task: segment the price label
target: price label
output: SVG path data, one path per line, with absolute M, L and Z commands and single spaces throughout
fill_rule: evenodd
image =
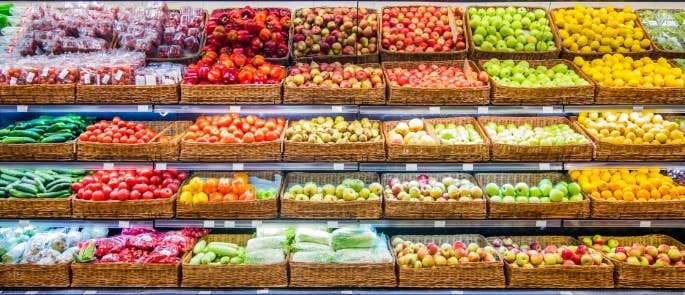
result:
M 256 294 L 267 294 L 269 293 L 269 289 L 259 289 L 261 290 L 256 290 Z
M 560 291 L 559 294 L 562 295 L 571 295 L 574 293 L 571 291 Z
M 536 227 L 546 227 L 547 223 L 547 221 L 545 220 L 537 220 L 535 224 Z
M 333 170 L 344 170 L 345 168 L 345 164 L 343 163 L 334 163 L 333 166 Z
M 108 170 L 110 170 L 114 168 L 114 163 L 103 163 L 103 169 Z
M 542 113 L 545 114 L 549 114 L 554 112 L 553 107 L 551 106 L 543 106 L 542 109 Z
M 137 107 L 137 111 L 140 112 L 148 112 L 149 110 L 149 105 L 138 105 Z
M 128 221 L 120 220 L 122 221 L 118 221 L 118 227 L 121 228 L 129 228 L 130 226 L 130 222 Z
M 410 163 L 412 164 L 406 164 L 405 167 L 405 171 L 417 171 L 418 169 L 418 165 L 414 163 Z
M 355 293 L 351 290 L 342 290 L 341 289 L 340 294 L 353 294 Z
M 435 221 L 434 222 L 434 227 L 444 228 L 446 225 L 446 221 L 442 220 L 437 220 Z
M 224 228 L 235 228 L 236 223 L 234 222 L 236 221 L 224 221 Z
M 539 163 L 539 170 L 550 170 L 551 168 L 551 167 L 550 163 Z
M 450 294 L 464 294 L 464 292 L 460 290 L 454 290 L 450 291 Z
M 477 113 L 480 114 L 488 114 L 489 110 L 489 107 L 485 106 L 479 106 L 477 109 Z
M 434 107 L 429 107 L 429 113 L 432 114 L 440 114 L 441 112 L 441 108 L 436 106 Z
M 22 112 L 27 112 L 28 110 L 28 105 L 17 105 L 17 112 L 24 113 Z
M 328 227 L 331 228 L 338 228 L 339 226 L 339 222 L 337 221 L 328 221 L 327 224 Z
M 651 221 L 640 221 L 639 223 L 639 227 L 644 227 L 648 228 L 651 227 Z
M 465 171 L 473 171 L 474 167 L 475 166 L 471 163 L 465 163 L 464 165 L 463 163 L 463 167 L 462 170 Z
M 331 112 L 334 113 L 341 113 L 343 111 L 343 107 L 338 105 L 335 105 L 331 106 Z
M 257 227 L 261 226 L 262 225 L 262 221 L 260 220 L 253 220 L 251 223 L 252 227 L 256 228 Z
M 212 294 L 212 291 L 209 291 L 205 290 L 203 291 L 199 291 L 198 294 Z
M 19 220 L 19 222 L 18 222 L 20 226 L 25 227 L 29 225 L 30 223 L 30 221 L 28 220 Z
M 636 112 L 642 112 L 644 110 L 644 106 L 639 105 L 635 105 L 634 107 L 633 105 L 633 111 Z
M 82 293 L 85 294 L 97 294 L 97 290 L 86 290 Z
M 206 228 L 214 228 L 215 226 L 215 221 L 211 220 L 207 220 L 203 221 L 203 227 Z
M 38 291 L 27 291 L 23 294 L 38 294 Z
M 241 111 L 241 107 L 239 106 L 230 106 L 229 109 L 230 112 L 235 113 L 239 113 Z
M 155 163 L 155 170 L 166 170 L 167 168 L 167 163 Z

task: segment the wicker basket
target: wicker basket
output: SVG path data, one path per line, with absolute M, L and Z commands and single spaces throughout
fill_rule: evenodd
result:
M 662 57 L 670 59 L 685 58 L 685 51 L 667 50 L 659 48 L 657 44 L 652 41 L 653 39 L 650 34 L 645 25 L 645 23 L 639 16 L 640 11 L 653 11 L 666 10 L 674 12 L 681 12 L 685 11 L 685 10 L 681 9 L 638 9 L 634 12 L 638 14 L 638 19 L 645 33 L 645 38 L 649 39 L 652 43 L 652 47 L 653 51 L 651 56 L 654 58 Z M 662 24 L 657 23 L 656 26 L 660 26 Z
M 409 267 L 403 267 L 398 265 L 398 283 L 399 287 L 419 288 L 505 288 L 505 277 L 502 259 L 495 254 L 497 261 L 493 262 L 468 263 L 431 268 L 424 268 L 416 269 Z M 480 248 L 489 245 L 485 238 L 480 235 L 408 235 L 406 236 L 395 236 L 393 239 L 398 237 L 406 241 L 410 241 L 414 243 L 434 243 L 438 245 L 445 243 L 451 244 L 456 241 L 462 241 L 466 243 L 477 243 Z
M 545 87 L 513 87 L 500 85 L 490 78 L 490 82 L 492 86 L 492 96 L 491 100 L 493 105 L 544 105 L 593 104 L 595 100 L 595 86 L 591 79 L 571 62 L 559 59 L 552 60 L 533 60 L 527 61 L 531 67 L 543 66 L 550 68 L 558 64 L 565 64 L 573 71 L 589 83 L 589 85 L 575 86 Z M 480 68 L 483 68 L 483 64 L 487 61 L 481 60 L 479 63 Z
M 596 104 L 603 104 L 666 104 L 670 105 L 681 104 L 685 104 L 685 87 L 661 87 L 657 88 L 629 87 L 611 87 L 603 86 L 596 82 Z
M 70 196 L 63 198 L 4 198 L 0 199 L 0 215 L 4 218 L 70 218 L 72 209 Z
M 62 143 L 41 143 L 19 144 L 0 144 L 0 160 L 5 161 L 57 161 L 68 161 L 74 159 L 75 154 L 76 140 L 72 140 Z
M 354 172 L 332 173 L 315 173 L 295 172 L 286 174 L 285 182 L 280 193 L 281 208 L 280 217 L 285 218 L 312 219 L 379 219 L 382 215 L 382 200 L 349 201 L 341 202 L 323 202 L 301 201 L 290 199 L 284 199 L 283 196 L 292 183 L 298 183 L 303 184 L 307 182 L 314 182 L 320 185 L 329 183 L 336 185 L 340 183 L 347 178 L 352 178 L 361 179 L 366 184 L 379 181 L 378 174 L 371 172 Z
M 0 284 L 3 288 L 14 287 L 20 287 L 24 288 L 31 287 L 48 288 L 65 287 L 69 287 L 70 283 L 70 263 L 62 263 L 60 264 L 48 265 L 26 264 L 0 264 Z
M 224 202 L 220 202 L 193 205 L 181 203 L 180 198 L 176 205 L 176 218 L 199 219 L 272 219 L 278 217 L 278 195 L 271 199 L 247 201 Z M 230 177 L 233 172 L 196 172 L 188 178 L 188 180 L 194 177 Z M 277 172 L 261 171 L 259 172 L 248 172 L 249 177 L 258 177 L 264 179 L 275 180 L 276 175 L 281 175 Z M 276 191 L 280 191 L 281 182 Z
M 578 51 L 573 51 L 566 48 L 562 48 L 561 54 L 561 58 L 568 60 L 573 60 L 577 55 L 585 59 L 591 59 L 600 58 L 606 53 L 594 52 L 586 53 Z M 649 49 L 643 52 L 630 52 L 622 53 L 622 55 L 627 56 L 634 58 L 639 58 L 649 56 L 653 51 L 654 46 L 651 44 Z M 558 36 L 558 29 L 554 17 L 555 11 L 566 9 L 573 9 L 571 8 L 557 8 L 550 10 L 551 24 L 556 31 Z M 637 24 L 642 30 L 646 38 L 648 36 L 638 17 L 636 20 Z M 616 10 L 620 10 L 622 8 L 616 8 Z M 616 52 L 611 52 L 612 54 Z
M 139 144 L 106 143 L 77 141 L 77 159 L 81 161 L 87 161 L 100 160 L 105 161 L 109 160 L 130 161 L 151 161 L 167 159 L 174 159 L 174 151 L 177 151 L 178 140 L 176 139 L 171 142 L 156 142 L 161 136 L 168 135 L 167 132 L 172 124 L 168 121 L 142 121 L 140 122 L 158 134 L 147 143 Z M 185 121 L 177 124 L 187 124 Z
M 490 101 L 490 83 L 479 87 L 461 87 L 439 88 L 411 87 L 405 87 L 388 85 L 388 105 L 487 105 Z M 383 62 L 383 68 L 387 78 L 387 70 L 391 68 L 396 68 L 411 69 L 415 68 L 420 64 L 460 67 L 465 67 L 466 60 L 458 61 L 418 62 Z M 475 71 L 477 68 L 474 62 L 468 60 L 468 65 Z
M 75 100 L 75 84 L 46 84 L 42 85 L 26 85 L 0 86 L 0 103 L 5 104 L 73 104 Z
M 278 84 L 263 84 L 259 85 L 255 84 L 216 85 L 193 85 L 181 84 L 181 94 L 180 103 L 183 104 L 279 104 L 281 101 L 281 91 L 282 81 Z
M 178 84 L 168 85 L 152 85 L 148 86 L 144 85 L 88 85 L 76 84 L 76 103 L 85 104 L 177 104 L 179 101 L 179 93 Z
M 466 58 L 468 52 L 467 48 L 460 50 L 453 49 L 452 51 L 446 52 L 401 52 L 388 50 L 380 46 L 379 48 L 382 61 L 437 61 L 458 60 L 462 60 Z M 456 7 L 448 7 L 448 15 L 449 23 L 455 44 L 456 45 L 458 33 L 456 29 L 456 21 L 453 9 L 451 9 Z M 462 25 L 462 29 L 465 35 L 466 28 L 465 20 Z M 464 13 L 462 12 L 459 18 L 464 19 Z M 382 36 L 383 31 L 381 26 L 380 35 Z M 387 8 L 393 8 L 385 6 L 383 10 Z M 445 6 L 437 6 L 441 8 Z
M 674 200 L 651 202 L 628 201 L 618 200 L 613 202 L 598 198 L 588 195 L 591 200 L 591 217 L 595 219 L 632 219 L 634 220 L 638 219 L 642 220 L 647 219 L 685 219 L 685 201 L 681 200 Z
M 485 200 L 464 202 L 413 202 L 397 200 L 389 200 L 387 194 L 384 194 L 384 217 L 392 219 L 486 219 L 487 211 L 487 206 Z M 467 179 L 475 184 L 475 179 L 470 174 L 462 173 L 399 173 L 395 174 L 387 173 L 382 175 L 381 184 L 386 184 L 390 178 L 396 177 L 403 181 L 408 180 L 414 180 L 419 175 L 427 175 L 434 179 L 438 179 L 449 176 L 458 179 Z
M 492 202 L 486 192 L 488 198 L 489 210 L 488 218 L 493 219 L 566 219 L 583 219 L 590 217 L 590 200 L 586 197 L 581 202 L 561 202 L 539 203 L 514 203 Z M 484 173 L 474 175 L 477 181 L 483 187 L 489 183 L 495 183 L 501 185 L 507 183 L 514 185 L 519 182 L 531 184 L 536 184 L 541 180 L 546 178 L 554 182 L 565 180 L 564 175 L 560 173 Z
M 614 264 L 616 285 L 617 288 L 642 288 L 646 289 L 651 288 L 659 289 L 666 288 L 676 288 L 680 289 L 685 288 L 685 282 L 681 279 L 685 274 L 685 268 L 681 267 L 673 267 L 669 266 L 663 267 L 651 266 L 633 265 L 611 258 L 607 258 Z M 685 249 L 685 244 L 669 236 L 664 235 L 652 234 L 653 235 L 635 236 L 606 236 L 605 239 L 615 239 L 623 246 L 629 246 L 635 243 L 640 243 L 644 245 L 652 245 L 656 247 L 661 244 L 665 244 L 671 246 L 676 246 L 680 249 Z
M 263 287 L 287 287 L 288 283 L 287 260 L 277 264 L 257 265 L 192 265 L 188 263 L 192 257 L 192 253 L 188 253 L 183 260 L 181 287 L 202 288 L 229 288 L 246 287 L 250 288 Z M 212 234 L 202 238 L 208 242 L 228 242 L 237 244 L 244 247 L 253 234 Z M 208 277 L 213 279 L 207 281 Z
M 507 283 L 507 288 L 547 288 L 551 289 L 568 288 L 614 288 L 613 276 L 614 266 L 610 261 L 605 258 L 604 261 L 608 266 L 565 266 L 561 265 L 545 266 L 534 268 L 515 268 L 505 262 L 505 271 Z M 548 245 L 579 245 L 580 243 L 572 237 L 564 236 L 512 236 L 514 243 L 527 243 L 538 242 L 543 248 Z M 486 239 L 491 243 L 494 239 L 492 236 Z
M 166 218 L 174 218 L 174 206 L 176 201 L 177 195 L 164 199 L 140 200 L 112 201 L 103 201 L 81 200 L 72 195 L 72 218 L 95 219 L 143 219 Z
M 283 104 L 345 104 L 368 105 L 380 105 L 385 104 L 385 83 L 382 88 L 359 89 L 347 88 L 337 88 L 305 87 L 288 87 L 284 85 L 283 90 Z M 380 68 L 380 64 L 361 64 L 358 66 L 367 67 Z
M 641 161 L 683 161 L 685 158 L 685 144 L 663 144 L 659 145 L 643 144 L 621 144 L 611 143 L 603 141 L 586 131 L 577 120 L 577 117 L 571 117 L 573 124 L 584 130 L 586 135 L 593 141 L 595 148 L 595 154 L 594 159 L 597 161 L 624 161 L 628 162 Z M 681 129 L 685 133 L 685 129 Z
M 326 143 L 322 144 L 303 142 L 295 142 L 284 140 L 284 152 L 283 157 L 284 161 L 339 161 L 368 162 L 381 162 L 385 160 L 385 147 L 384 140 L 376 141 L 337 143 Z M 370 120 L 371 124 L 377 122 L 381 126 L 381 121 Z
M 589 138 L 587 144 L 572 144 L 556 146 L 536 146 L 514 145 L 497 143 L 490 137 L 492 153 L 491 160 L 508 162 L 527 161 L 588 161 L 592 160 L 593 154 L 593 145 Z M 507 124 L 512 123 L 518 125 L 526 123 L 530 124 L 534 127 L 547 126 L 553 124 L 567 124 L 576 132 L 587 137 L 584 131 L 577 125 L 572 123 L 567 119 L 563 117 L 497 117 L 485 116 L 477 118 L 479 122 L 483 127 L 488 122 L 494 122 L 498 124 Z
M 155 287 L 179 287 L 179 277 L 180 263 L 174 264 L 146 264 L 124 263 L 71 263 L 72 282 L 71 287 L 136 287 L 140 288 Z
M 503 59 L 526 60 L 545 60 L 558 58 L 561 51 L 561 43 L 556 26 L 553 25 L 550 13 L 544 7 L 535 7 L 517 6 L 526 8 L 529 11 L 533 11 L 536 9 L 542 9 L 546 12 L 556 48 L 555 50 L 541 51 L 515 51 L 511 52 L 498 50 L 488 51 L 481 50 L 476 47 L 472 36 L 473 36 L 468 9 L 473 8 L 505 7 L 503 6 L 468 6 L 465 14 L 466 30 L 466 38 L 468 42 L 468 55 L 470 59 L 479 60 L 485 60 L 493 58 Z
M 180 161 L 203 162 L 244 161 L 250 162 L 265 161 L 281 161 L 281 157 L 283 150 L 283 139 L 286 132 L 282 132 L 278 140 L 270 141 L 247 143 L 208 143 L 190 142 L 183 140 L 181 141 L 180 156 Z
M 154 152 L 154 161 L 178 161 L 179 159 L 182 139 L 184 132 L 194 123 L 191 121 L 171 121 L 163 133 L 163 136 L 169 136 L 172 138 L 167 142 L 154 142 L 148 143 L 151 145 Z

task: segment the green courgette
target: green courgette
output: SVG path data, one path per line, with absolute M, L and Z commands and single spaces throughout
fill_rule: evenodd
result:
M 0 142 L 0 143 L 7 144 L 15 144 L 32 143 L 36 143 L 36 139 L 29 137 L 22 137 L 11 136 L 3 138 Z

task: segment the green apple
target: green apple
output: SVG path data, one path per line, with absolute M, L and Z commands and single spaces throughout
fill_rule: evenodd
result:
M 540 202 L 543 203 L 549 203 L 552 201 L 548 198 L 550 197 L 542 197 L 541 199 L 540 197 Z
M 540 188 L 536 186 L 534 186 L 530 188 L 529 195 L 532 197 L 540 197 L 542 196 L 542 192 Z
M 582 194 L 574 194 L 576 195 L 572 195 L 569 199 L 569 201 L 574 202 L 578 202 L 583 201 L 583 197 Z
M 529 194 L 529 188 L 527 184 L 523 182 L 520 182 L 515 185 L 516 196 L 522 196 L 527 197 Z
M 500 191 L 500 189 L 498 185 L 494 183 L 488 183 L 485 188 L 486 192 L 489 196 L 494 196 L 499 195 Z
M 576 195 L 580 193 L 581 192 L 581 188 L 579 184 L 575 182 L 573 182 L 568 185 L 568 193 L 571 195 Z
M 502 197 L 501 197 L 497 195 L 493 195 L 495 196 L 491 196 L 490 199 L 491 202 L 501 202 L 503 201 Z
M 540 189 L 543 197 L 549 197 L 552 190 L 553 190 L 553 186 L 551 184 L 547 183 L 541 183 L 539 186 Z
M 516 195 L 516 191 L 513 185 L 506 183 L 508 184 L 504 184 L 501 188 L 501 191 L 502 195 L 507 196 L 514 196 Z
M 515 198 L 515 201 L 518 203 L 528 203 L 529 201 L 528 197 L 524 196 L 519 196 Z
M 502 198 L 502 202 L 505 203 L 512 203 L 516 202 L 516 199 L 512 196 L 505 196 Z
M 566 194 L 560 190 L 555 188 L 556 189 L 551 189 L 551 191 L 549 193 L 549 199 L 553 202 L 558 202 L 562 201 L 562 200 Z

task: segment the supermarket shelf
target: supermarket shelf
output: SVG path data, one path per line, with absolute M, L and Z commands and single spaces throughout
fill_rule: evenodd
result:
M 26 226 L 28 225 L 48 227 L 59 227 L 82 226 L 88 225 L 95 226 L 101 226 L 109 228 L 123 228 L 136 227 L 153 228 L 154 224 L 153 220 L 89 220 L 67 219 L 0 219 L 0 226 L 16 226 L 17 224 Z
M 25 113 L 29 112 L 36 113 L 114 113 L 145 112 L 153 112 L 153 105 L 85 105 L 67 104 L 65 105 L 0 105 L 0 113 Z
M 358 164 L 354 162 L 341 162 L 337 163 L 323 162 L 265 162 L 243 163 L 207 163 L 201 162 L 187 163 L 183 162 L 165 163 L 158 162 L 153 165 L 156 170 L 172 169 L 195 171 L 281 171 L 296 171 L 300 170 L 307 171 L 358 171 Z
M 479 172 L 518 171 L 561 171 L 564 164 L 557 162 L 551 163 L 359 163 L 359 171 L 394 172 L 413 172 L 417 171 L 428 172 L 453 171 L 461 171 L 468 172 L 472 171 Z
M 683 228 L 683 220 L 563 220 L 563 227 L 568 228 Z
M 169 219 L 159 219 L 154 222 L 156 228 L 173 228 L 190 227 L 213 228 L 255 228 L 263 224 L 309 224 L 316 223 L 321 224 L 325 223 L 328 227 L 337 228 L 341 226 L 360 225 L 366 225 L 384 228 L 470 228 L 474 227 L 487 228 L 512 228 L 516 227 L 523 228 L 557 228 L 562 226 L 561 220 L 310 220 L 277 219 L 271 220 L 191 220 Z
M 114 295 L 125 294 L 220 294 L 294 294 L 292 295 L 327 294 L 333 295 L 342 294 L 358 294 L 362 295 L 389 294 L 401 294 L 442 295 L 457 294 L 474 295 L 497 294 L 525 295 L 529 294 L 534 295 L 591 295 L 595 294 L 610 295 L 639 294 L 684 294 L 679 290 L 650 290 L 632 289 L 628 290 L 616 289 L 570 290 L 523 289 L 511 290 L 513 289 L 482 289 L 460 290 L 438 289 L 434 290 L 428 289 L 185 289 L 181 288 L 169 289 L 159 289 L 151 288 L 145 290 L 120 288 L 122 289 L 57 289 L 47 290 L 43 289 L 37 290 L 0 290 L 0 294 L 15 294 L 19 295 L 34 294 L 70 294 L 74 295 L 89 294 L 110 294 Z
M 358 107 L 354 105 L 154 105 L 154 112 L 158 113 L 165 117 L 168 114 L 186 114 L 190 113 L 211 114 L 238 113 L 245 114 L 289 116 L 290 115 L 303 116 L 347 114 L 352 114 L 356 115 L 358 112 Z
M 66 169 L 70 168 L 77 169 L 87 169 L 91 170 L 98 169 L 104 169 L 108 170 L 115 169 L 126 169 L 149 168 L 153 168 L 153 164 L 150 162 L 88 162 L 74 161 L 54 162 L 47 161 L 43 162 L 0 162 L 0 168 L 25 168 L 30 169 L 43 168 L 47 169 L 52 168 L 62 168 Z
M 584 111 L 592 111 L 615 110 L 630 110 L 637 111 L 648 110 L 653 111 L 657 113 L 665 113 L 680 114 L 685 113 L 685 105 L 567 105 L 562 108 L 566 114 L 577 114 Z
M 407 117 L 418 116 L 423 117 L 453 115 L 452 116 L 478 115 L 480 116 L 491 115 L 564 115 L 563 106 L 361 106 L 359 110 L 360 116 L 365 117 L 378 118 L 382 119 L 396 117 Z
M 613 169 L 622 168 L 657 168 L 677 170 L 685 170 L 685 162 L 568 162 L 563 165 L 565 170 L 585 169 L 592 168 L 601 168 L 607 169 L 615 168 Z

